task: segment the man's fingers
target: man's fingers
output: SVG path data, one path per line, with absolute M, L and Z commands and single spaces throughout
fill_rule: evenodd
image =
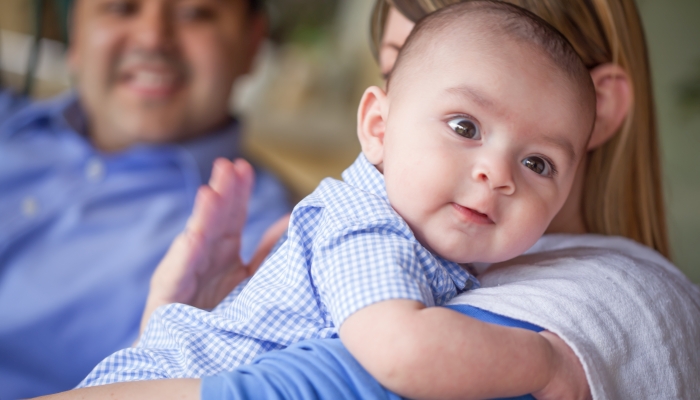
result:
M 224 158 L 217 158 L 214 162 L 211 177 L 208 185 L 224 198 L 234 196 L 245 196 L 249 195 L 253 183 L 254 173 L 252 166 L 246 161 L 242 159 L 238 159 L 231 161 Z
M 245 160 L 241 158 L 234 160 L 235 167 L 239 177 L 241 181 L 242 187 L 245 191 L 242 195 L 249 196 L 253 186 L 254 178 L 255 173 L 252 165 Z
M 247 212 L 248 204 L 252 190 L 254 178 L 254 172 L 252 166 L 246 161 L 242 159 L 237 159 L 233 162 L 237 180 L 237 185 L 234 187 L 229 187 L 225 195 L 226 208 L 227 214 L 226 218 L 230 224 L 228 228 L 230 233 L 240 234 L 245 224 L 247 217 Z
M 209 186 L 203 185 L 198 190 L 196 196 L 192 213 L 186 224 L 186 231 L 195 232 L 205 237 L 209 237 L 216 236 L 220 229 L 221 221 L 218 217 L 221 200 L 219 195 Z
M 191 299 L 196 283 L 198 269 L 201 265 L 205 252 L 204 239 L 199 233 L 191 231 L 184 231 L 177 236 L 154 272 L 151 281 L 151 288 L 148 297 L 154 297 L 166 303 L 174 302 L 187 303 Z
M 139 337 L 144 330 L 153 312 L 162 305 L 174 303 L 189 303 L 195 294 L 196 285 L 194 271 L 201 262 L 201 258 L 203 254 L 203 238 L 197 234 L 189 234 L 185 231 L 177 236 L 152 275 L 148 296 L 141 320 Z M 136 339 L 135 346 L 139 339 Z
M 222 224 L 222 231 L 229 235 L 239 235 L 244 226 L 247 215 L 247 207 L 252 189 L 254 178 L 254 172 L 252 166 L 246 161 L 242 159 L 238 159 L 233 162 L 220 157 L 214 163 L 210 185 L 215 192 L 220 196 L 221 201 L 218 213 L 218 218 Z
M 248 272 L 248 276 L 252 276 L 263 262 L 279 239 L 288 229 L 290 214 L 287 214 L 274 223 L 265 233 L 262 238 L 260 243 L 247 267 Z

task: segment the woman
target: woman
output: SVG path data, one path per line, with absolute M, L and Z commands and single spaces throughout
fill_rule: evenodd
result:
M 696 398 L 700 392 L 692 377 L 698 367 L 698 354 L 682 354 L 684 348 L 697 352 L 700 329 L 700 293 L 656 253 L 625 239 L 586 235 L 590 233 L 624 236 L 668 255 L 656 140 L 655 122 L 646 51 L 638 16 L 632 0 L 544 0 L 540 1 L 508 1 L 540 15 L 567 36 L 590 69 L 598 96 L 597 119 L 589 147 L 590 156 L 582 163 L 576 185 L 567 203 L 549 228 L 548 233 L 570 234 L 545 236 L 527 256 L 490 268 L 480 277 L 485 288 L 461 296 L 454 303 L 471 305 L 544 327 L 560 335 L 581 361 L 594 398 Z M 456 1 L 394 1 L 395 9 L 383 0 L 379 0 L 375 8 L 372 28 L 375 50 L 384 73 L 388 74 L 399 50 L 415 21 L 427 13 Z M 179 381 L 143 382 L 94 388 L 82 394 L 120 393 L 126 396 L 164 394 L 164 390 L 174 390 L 181 394 L 198 395 L 199 381 Z M 180 291 L 152 293 L 149 309 L 174 299 L 209 308 L 219 299 L 197 299 L 191 294 L 210 291 L 188 287 L 189 296 L 182 296 Z M 204 393 L 225 381 L 205 380 Z M 170 257 L 182 257 L 182 247 L 175 242 Z M 647 332 L 639 332 L 636 324 L 648 320 Z M 160 284 L 156 273 L 153 288 L 174 287 Z M 671 369 L 670 365 L 683 362 L 686 368 Z M 200 226 L 207 226 L 206 216 L 200 216 Z M 244 386 L 246 382 L 234 377 L 232 381 Z M 308 371 L 309 366 L 299 365 L 298 371 Z M 209 248 L 205 253 L 216 254 L 216 249 Z M 192 283 L 193 279 L 183 278 L 181 282 Z M 229 264 L 213 262 L 214 267 Z M 686 348 L 681 340 L 692 342 Z M 591 270 L 599 279 L 591 279 Z M 634 310 L 625 301 L 634 302 Z M 364 395 L 380 395 L 376 391 Z

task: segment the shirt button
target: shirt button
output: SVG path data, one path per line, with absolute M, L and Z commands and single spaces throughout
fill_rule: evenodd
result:
M 471 290 L 474 286 L 474 282 L 471 280 L 467 280 L 466 284 L 465 282 L 464 290 Z
M 100 159 L 96 158 L 91 158 L 88 162 L 85 168 L 85 175 L 88 180 L 92 182 L 98 182 L 102 180 L 104 176 L 105 170 L 104 163 Z
M 28 196 L 23 199 L 21 207 L 22 207 L 22 213 L 27 217 L 33 217 L 38 211 L 38 202 L 34 197 Z

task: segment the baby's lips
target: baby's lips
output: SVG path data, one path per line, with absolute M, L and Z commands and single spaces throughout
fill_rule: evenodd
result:
M 482 224 L 493 224 L 495 223 L 489 215 L 481 212 L 475 209 L 455 203 L 452 203 L 458 212 L 471 222 Z

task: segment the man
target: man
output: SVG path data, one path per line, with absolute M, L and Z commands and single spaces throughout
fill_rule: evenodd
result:
M 0 399 L 41 395 L 74 387 L 104 356 L 130 345 L 137 336 L 151 274 L 191 212 L 197 188 L 208 181 L 215 157 L 240 157 L 240 126 L 228 115 L 228 100 L 234 80 L 248 71 L 266 27 L 258 0 L 78 0 L 74 6 L 69 64 L 75 79 L 76 92 L 36 104 L 0 91 Z M 241 245 L 243 259 L 249 258 L 266 228 L 288 211 L 284 190 L 272 176 L 258 168 Z

